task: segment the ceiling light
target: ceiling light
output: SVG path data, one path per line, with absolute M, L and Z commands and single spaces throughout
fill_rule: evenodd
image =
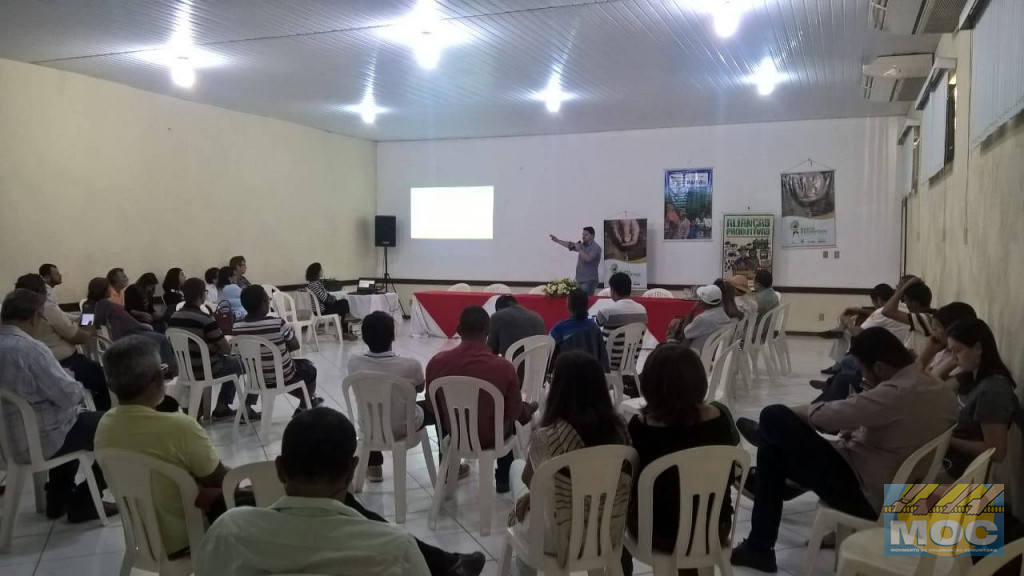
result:
M 742 17 L 742 8 L 735 1 L 729 0 L 721 0 L 718 4 L 711 9 L 713 17 L 715 31 L 721 38 L 729 38 L 737 31 Z
M 764 59 L 750 79 L 752 83 L 756 84 L 759 94 L 763 96 L 771 95 L 778 83 L 784 80 L 784 76 L 778 72 L 774 62 L 770 59 Z
M 193 88 L 196 78 L 195 69 L 188 57 L 180 56 L 174 62 L 171 67 L 171 77 L 173 82 L 180 87 L 185 88 Z
M 405 45 L 412 49 L 417 62 L 423 69 L 432 70 L 438 66 L 444 49 L 467 41 L 471 36 L 455 24 L 440 18 L 435 0 L 420 0 L 413 12 L 396 24 L 379 28 L 378 33 L 387 40 Z
M 421 38 L 415 47 L 414 52 L 417 62 L 423 69 L 430 70 L 436 69 L 440 60 L 442 52 L 442 48 L 432 36 L 432 32 L 425 30 L 421 32 Z
M 556 113 L 560 111 L 561 103 L 573 97 L 561 89 L 561 78 L 555 74 L 550 80 L 547 86 L 543 91 L 534 93 L 533 97 L 538 100 L 545 102 L 546 109 L 551 113 Z
M 371 90 L 367 90 L 366 94 L 360 104 L 345 106 L 344 109 L 349 112 L 359 114 L 364 123 L 369 124 L 373 124 L 378 114 L 388 111 L 384 108 L 378 107 L 375 103 Z

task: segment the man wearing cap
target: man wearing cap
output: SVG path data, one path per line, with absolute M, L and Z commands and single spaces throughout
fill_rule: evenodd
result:
M 697 295 L 705 310 L 695 317 L 683 330 L 684 338 L 683 343 L 689 345 L 695 352 L 700 353 L 706 340 L 717 330 L 729 323 L 731 319 L 721 306 L 722 294 L 720 287 L 713 285 L 708 285 L 697 288 Z
M 751 297 L 750 292 L 749 280 L 744 274 L 736 274 L 728 280 L 735 290 L 737 295 L 736 304 L 739 309 L 744 315 L 744 317 L 756 316 L 758 312 L 758 306 L 756 301 Z

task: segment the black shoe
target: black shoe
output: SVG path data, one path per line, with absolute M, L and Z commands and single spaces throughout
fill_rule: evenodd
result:
M 774 549 L 757 549 L 750 545 L 746 539 L 741 544 L 733 549 L 731 556 L 731 563 L 733 567 L 741 566 L 768 573 L 775 573 L 779 570 L 776 561 Z
M 468 554 L 456 553 L 457 559 L 455 563 L 446 573 L 450 576 L 478 576 L 482 571 L 486 561 L 485 556 L 481 551 Z
M 91 500 L 86 503 L 72 505 L 68 507 L 67 519 L 69 523 L 74 524 L 98 519 L 99 516 Z M 106 517 L 112 517 L 118 515 L 118 508 L 114 503 L 102 502 L 103 508 Z
M 67 512 L 67 506 L 68 494 L 58 495 L 55 493 L 48 490 L 46 492 L 46 514 L 47 518 L 53 520 L 61 518 Z
M 830 366 L 830 367 L 820 370 L 821 374 L 829 376 L 839 373 L 839 369 L 838 368 L 834 366 Z
M 842 338 L 843 332 L 838 330 L 829 330 L 818 333 L 818 336 L 824 339 L 837 339 Z
M 315 396 L 314 395 L 311 399 L 311 403 L 314 409 L 315 408 L 319 407 L 324 404 L 325 401 L 323 397 Z
M 820 391 L 824 391 L 828 387 L 829 383 L 828 381 L 816 380 L 810 380 L 809 385 L 813 388 Z
M 759 433 L 759 426 L 757 422 L 751 419 L 742 417 L 736 420 L 736 426 L 742 436 L 752 445 L 759 448 L 762 445 L 763 441 Z
M 212 420 L 216 421 L 234 418 L 236 414 L 236 410 L 224 406 L 222 407 L 218 407 L 214 409 L 211 415 Z
M 787 479 L 785 485 L 783 492 L 783 500 L 788 501 L 792 500 L 804 494 L 809 491 L 801 486 Z M 757 481 L 757 467 L 753 466 L 749 472 L 742 493 L 752 500 L 755 500 Z
M 498 494 L 503 494 L 511 492 L 510 480 L 506 478 L 507 479 L 502 480 L 496 478 L 495 483 L 495 489 Z

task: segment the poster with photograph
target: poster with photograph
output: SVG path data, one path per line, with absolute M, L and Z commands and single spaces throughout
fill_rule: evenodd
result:
M 605 279 L 618 272 L 623 272 L 628 274 L 632 280 L 632 289 L 647 289 L 647 218 L 625 218 L 604 221 L 604 249 Z
M 774 214 L 726 214 L 724 218 L 723 233 L 723 279 L 739 274 L 746 276 L 752 285 L 755 270 L 766 269 L 771 273 L 773 262 Z
M 663 230 L 665 240 L 712 240 L 712 222 L 713 168 L 704 169 L 686 169 L 666 170 L 664 180 L 665 218 Z
M 782 248 L 801 247 L 831 247 L 836 245 L 835 199 L 835 171 L 830 169 L 821 171 L 811 171 L 781 174 L 782 214 Z

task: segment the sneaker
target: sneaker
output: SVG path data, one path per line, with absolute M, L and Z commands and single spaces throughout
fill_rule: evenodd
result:
M 372 483 L 381 483 L 383 480 L 383 473 L 382 466 L 379 465 L 373 466 L 372 465 L 367 467 L 367 480 Z
M 212 420 L 216 421 L 234 418 L 236 414 L 236 410 L 230 408 L 230 407 L 223 406 L 215 408 L 212 414 Z
M 821 391 L 825 390 L 828 386 L 828 381 L 816 380 L 810 380 L 809 383 L 811 387 L 817 390 Z
M 91 500 L 84 504 L 70 505 L 68 508 L 67 518 L 69 523 L 74 524 L 85 522 L 98 519 L 99 516 Z M 115 504 L 107 502 L 102 502 L 102 504 L 105 516 L 109 518 L 118 515 L 118 509 Z
M 759 448 L 762 445 L 763 441 L 759 433 L 759 426 L 757 422 L 751 419 L 742 417 L 736 420 L 736 426 L 741 435 L 752 445 Z
M 779 570 L 776 561 L 774 549 L 759 549 L 748 544 L 749 540 L 744 540 L 741 544 L 733 549 L 731 556 L 731 563 L 733 567 L 746 567 L 763 572 L 770 573 L 775 573 Z
M 475 552 L 468 554 L 456 553 L 457 559 L 453 566 L 445 573 L 450 576 L 478 576 L 482 571 L 486 561 L 485 555 L 481 552 Z

